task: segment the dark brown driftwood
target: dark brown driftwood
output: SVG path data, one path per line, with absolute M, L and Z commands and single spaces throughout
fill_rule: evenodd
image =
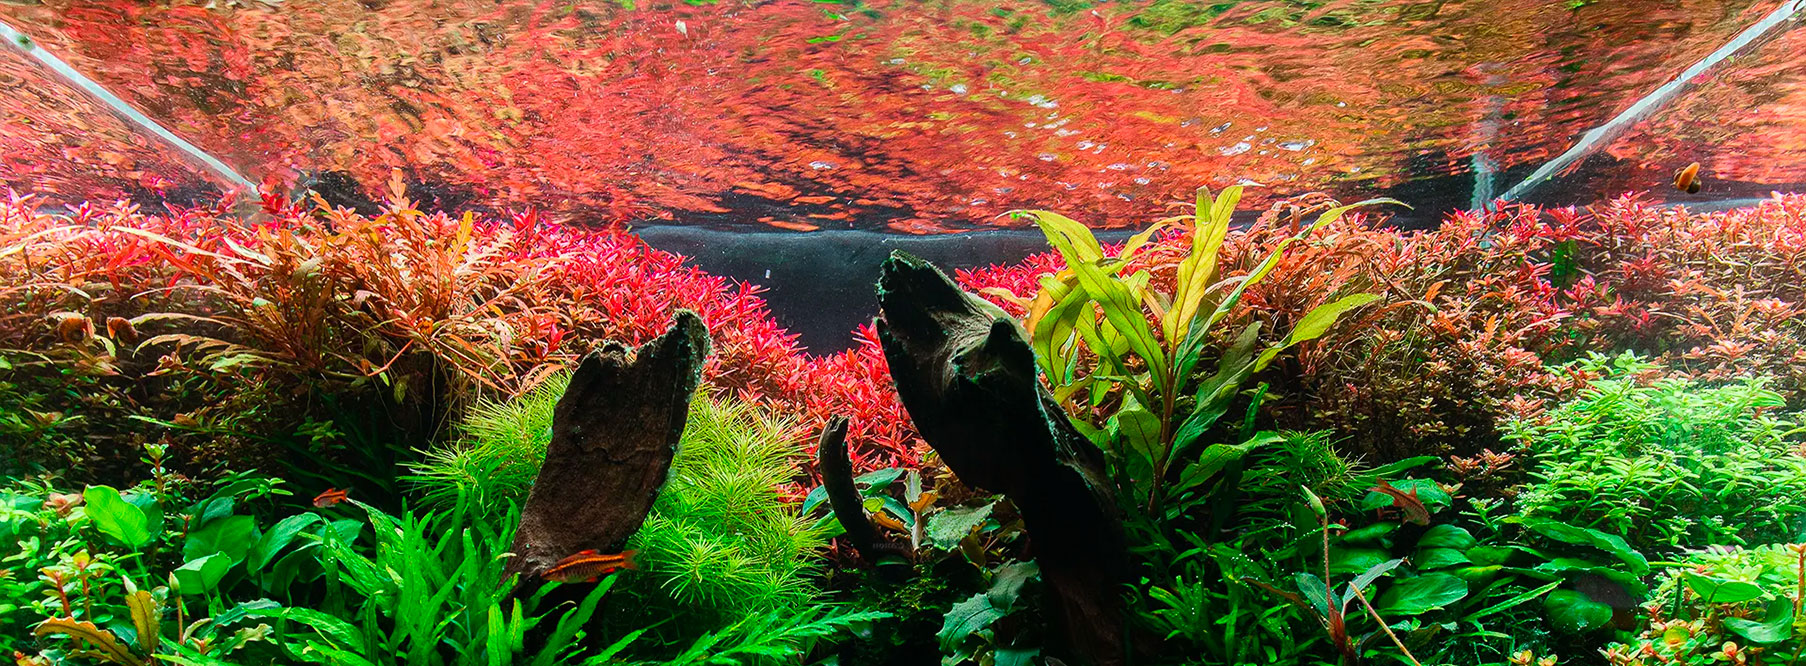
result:
M 1129 568 L 1121 518 L 1105 475 L 1102 453 L 1072 427 L 1051 395 L 1038 381 L 1034 358 L 1025 333 L 1011 317 L 991 304 L 961 290 L 936 267 L 902 253 L 894 253 L 884 264 L 879 285 L 880 316 L 877 329 L 899 396 L 921 434 L 963 483 L 1008 496 L 1022 515 L 1039 567 L 1055 598 L 1074 656 L 1098 666 L 1124 664 L 1123 614 L 1120 596 Z
M 523 573 L 522 584 L 532 581 L 561 559 L 590 548 L 603 553 L 617 552 L 645 520 L 665 482 L 687 419 L 690 400 L 696 389 L 710 344 L 705 326 L 694 313 L 680 310 L 670 331 L 635 350 L 611 341 L 585 357 L 573 374 L 568 389 L 555 408 L 552 435 L 545 458 L 523 510 L 512 551 L 509 573 Z
M 818 466 L 831 510 L 846 532 L 843 536 L 864 559 L 874 560 L 877 534 L 866 515 L 855 483 L 845 442 L 848 426 L 847 417 L 832 416 L 824 426 L 818 442 Z

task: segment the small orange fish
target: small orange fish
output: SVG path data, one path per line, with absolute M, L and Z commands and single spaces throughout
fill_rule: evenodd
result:
M 1676 171 L 1673 180 L 1675 187 L 1679 190 L 1691 194 L 1698 193 L 1701 188 L 1701 183 L 1698 177 L 1701 166 L 1699 162 L 1694 162 Z
M 344 500 L 348 499 L 347 491 L 342 489 L 330 488 L 314 498 L 312 502 L 313 506 L 317 508 L 329 508 Z
M 1379 492 L 1392 498 L 1393 506 L 1402 510 L 1405 515 L 1406 521 L 1420 525 L 1428 525 L 1430 516 L 1427 508 L 1418 497 L 1415 488 L 1409 494 L 1381 479 L 1376 487 L 1369 489 L 1369 492 Z
M 620 569 L 637 570 L 637 565 L 634 560 L 637 551 L 630 550 L 615 554 L 601 554 L 595 550 L 584 550 L 560 560 L 544 572 L 542 576 L 545 580 L 565 583 L 576 582 L 594 582 L 603 576 Z

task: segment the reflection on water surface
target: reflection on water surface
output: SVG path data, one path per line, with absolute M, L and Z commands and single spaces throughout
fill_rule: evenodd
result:
M 1251 0 L 1240 2 L 1028 0 L 849 2 L 454 2 L 419 0 L 286 0 L 163 6 L 116 2 L 7 4 L 4 20 L 170 129 L 253 178 L 332 180 L 376 193 L 395 167 L 444 206 L 531 205 L 583 216 L 712 225 L 931 232 L 1003 223 L 994 216 L 1016 207 L 1059 208 L 1099 227 L 1140 224 L 1197 185 L 1257 181 L 1262 201 L 1322 188 L 1345 198 L 1390 194 L 1417 205 L 1420 220 L 1497 193 L 1778 6 L 1778 2 L 1643 0 Z M 1703 162 L 1706 190 L 1681 200 L 1756 196 L 1806 180 L 1806 30 L 1793 30 L 1709 74 L 1694 90 L 1528 200 L 1580 204 L 1629 189 L 1659 189 L 1682 163 Z M 0 65 L 13 89 L 2 135 L 22 146 L 0 162 L 0 181 L 48 184 L 64 200 L 163 191 L 180 198 L 205 188 L 202 174 L 78 100 L 9 50 Z M 76 146 L 42 137 L 94 136 Z

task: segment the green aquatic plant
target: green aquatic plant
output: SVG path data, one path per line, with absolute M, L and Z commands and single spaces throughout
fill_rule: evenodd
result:
M 679 617 L 682 621 L 661 629 L 665 639 L 691 638 L 704 631 L 722 631 L 762 612 L 805 609 L 815 600 L 811 561 L 828 538 L 784 494 L 804 456 L 791 427 L 753 408 L 722 399 L 695 399 L 669 478 L 648 518 L 627 547 L 636 549 L 643 572 L 623 585 L 621 592 L 634 596 L 647 618 Z M 568 385 L 568 375 L 557 375 L 524 396 L 509 401 L 480 403 L 459 427 L 460 438 L 447 447 L 429 452 L 415 473 L 427 496 L 442 504 L 461 495 L 476 498 L 491 511 L 523 502 L 546 452 L 554 407 Z
M 476 506 L 503 506 L 523 503 L 543 461 L 550 440 L 554 409 L 569 383 L 569 372 L 555 375 L 522 396 L 508 400 L 481 399 L 473 405 L 456 427 L 456 439 L 452 444 L 427 451 L 422 461 L 415 466 L 413 480 L 419 483 L 428 502 L 447 507 L 461 495 L 474 498 Z
M 1672 550 L 1696 544 L 1760 544 L 1796 540 L 1806 528 L 1806 455 L 1795 436 L 1802 430 L 1792 416 L 1776 412 L 1785 402 L 1759 378 L 1746 378 L 1715 386 L 1680 378 L 1660 378 L 1644 384 L 1622 370 L 1595 381 L 1577 397 L 1536 418 L 1514 420 L 1506 426 L 1508 435 L 1536 457 L 1535 482 L 1526 486 L 1515 502 L 1520 515 L 1529 518 L 1552 518 L 1622 536 L 1638 549 Z
M 692 411 L 669 480 L 647 520 L 630 544 L 640 551 L 642 564 L 671 600 L 694 612 L 704 609 L 737 617 L 761 610 L 807 607 L 814 597 L 811 560 L 825 544 L 824 533 L 782 494 L 797 472 L 802 453 L 797 437 L 786 425 L 743 405 L 704 399 Z
M 1027 326 L 1040 369 L 1059 400 L 1078 415 L 1100 410 L 1108 416 L 1100 425 L 1080 416 L 1072 421 L 1107 453 L 1124 496 L 1150 514 L 1160 515 L 1165 505 L 1185 500 L 1247 448 L 1239 441 L 1199 450 L 1205 436 L 1230 409 L 1248 381 L 1290 348 L 1325 335 L 1343 314 L 1378 299 L 1377 295 L 1357 292 L 1318 306 L 1302 316 L 1282 339 L 1263 344 L 1258 320 L 1233 333 L 1227 347 L 1216 348 L 1217 327 L 1227 321 L 1249 288 L 1261 282 L 1286 256 L 1287 249 L 1359 206 L 1390 201 L 1376 200 L 1329 208 L 1314 221 L 1277 243 L 1254 269 L 1243 275 L 1223 275 L 1220 256 L 1243 187 L 1233 185 L 1214 197 L 1207 188 L 1199 188 L 1193 214 L 1164 219 L 1132 238 L 1112 257 L 1086 227 L 1060 214 L 1044 211 L 1017 211 L 1015 215 L 1035 221 L 1065 261 L 1065 271 L 1040 277 L 1041 291 L 1028 306 Z M 1168 224 L 1187 226 L 1182 254 L 1170 268 L 1173 282 L 1158 281 L 1140 252 Z
M 1651 600 L 1645 606 L 1652 618 L 1644 630 L 1632 639 L 1610 645 L 1601 652 L 1613 666 L 1640 666 L 1657 663 L 1696 666 L 1754 663 L 1792 665 L 1806 662 L 1806 614 L 1801 613 L 1806 599 L 1806 544 L 1777 544 L 1746 549 L 1715 547 L 1689 553 L 1664 574 Z

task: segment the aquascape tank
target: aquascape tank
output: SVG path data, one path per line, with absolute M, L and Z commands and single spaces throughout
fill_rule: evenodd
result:
M 0 394 L 0 650 L 19 664 L 370 664 L 1307 665 L 1806 665 L 1806 196 L 1806 0 L 572 0 L 9 0 L 0 6 Z

